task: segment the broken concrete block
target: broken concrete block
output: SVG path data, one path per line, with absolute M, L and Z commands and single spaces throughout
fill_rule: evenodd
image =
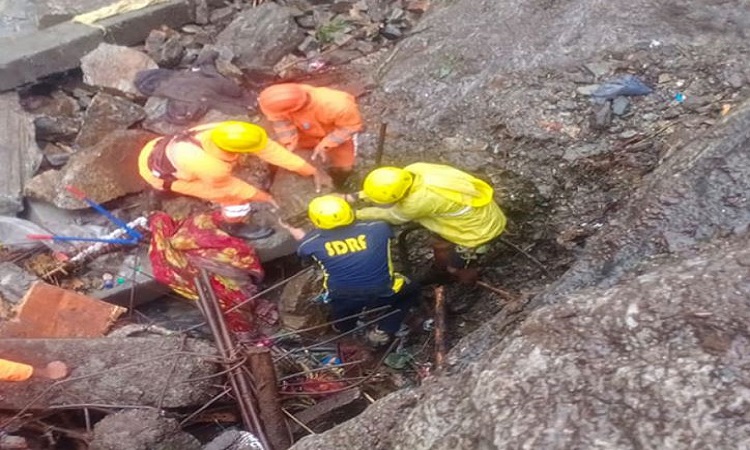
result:
M 107 416 L 94 426 L 93 438 L 89 446 L 89 450 L 201 450 L 202 446 L 198 440 L 188 433 L 182 431 L 177 420 L 165 417 L 158 410 L 126 410 Z
M 78 147 L 86 147 L 95 145 L 103 139 L 113 130 L 125 129 L 145 118 L 145 112 L 143 108 L 136 104 L 122 98 L 99 92 L 93 99 L 85 114 L 80 132 L 76 138 L 75 143 Z
M 322 287 L 322 277 L 314 271 L 310 271 L 307 273 L 299 276 L 285 285 L 280 297 L 278 306 L 280 319 L 285 328 L 295 330 L 314 326 L 322 324 L 326 322 L 326 312 L 322 306 L 311 301 L 318 295 Z M 319 330 L 322 332 L 326 330 Z
M 7 359 L 23 362 L 38 367 L 54 360 L 61 360 L 71 369 L 70 378 L 75 380 L 61 383 L 50 390 L 50 380 L 34 379 L 24 383 L 0 382 L 0 410 L 18 410 L 27 406 L 32 410 L 43 410 L 51 406 L 61 406 L 84 403 L 144 406 L 170 408 L 196 407 L 205 403 L 218 393 L 215 379 L 209 378 L 217 372 L 217 366 L 212 362 L 218 353 L 208 342 L 190 339 L 183 343 L 181 337 L 120 338 L 74 339 L 0 339 L 0 354 Z M 35 403 L 29 404 L 30 399 L 38 399 Z
M 19 103 L 19 96 L 15 93 L 0 94 L 0 158 L 1 163 L 0 168 L 0 215 L 14 215 L 22 210 L 22 193 L 25 182 L 37 171 L 42 159 L 42 155 L 36 143 L 35 132 L 32 115 L 24 111 Z
M 64 209 L 88 209 L 88 205 L 72 197 L 60 187 L 74 185 L 86 193 L 88 197 L 99 203 L 105 203 L 128 194 L 141 191 L 147 186 L 138 173 L 137 161 L 140 151 L 145 144 L 157 136 L 141 130 L 118 130 L 111 133 L 95 146 L 83 149 L 71 156 L 68 164 L 58 171 L 48 171 L 30 180 L 26 187 L 26 194 L 33 198 L 46 201 Z
M 83 80 L 87 85 L 106 87 L 118 90 L 122 92 L 139 95 L 140 93 L 133 83 L 136 74 L 140 71 L 159 68 L 157 64 L 147 55 L 136 50 L 126 47 L 102 43 L 93 51 L 81 58 L 81 66 L 83 73 Z
M 236 55 L 235 64 L 242 69 L 271 70 L 275 64 L 288 54 L 294 51 L 300 43 L 304 40 L 305 34 L 296 24 L 290 8 L 280 6 L 272 2 L 266 2 L 258 7 L 246 9 L 238 14 L 235 18 L 216 38 L 216 46 L 229 48 Z
M 61 338 L 84 337 L 101 337 L 109 330 L 117 319 L 127 309 L 117 306 L 108 304 L 72 291 L 66 290 L 40 281 L 33 284 L 21 301 L 16 317 L 12 320 L 0 324 L 0 338 Z
M 16 307 L 20 304 L 25 293 L 30 289 L 33 284 L 39 280 L 36 276 L 9 262 L 0 263 L 0 320 L 9 320 L 15 313 Z

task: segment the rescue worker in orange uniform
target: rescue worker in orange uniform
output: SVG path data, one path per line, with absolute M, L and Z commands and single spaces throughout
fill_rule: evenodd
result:
M 232 235 L 247 239 L 260 239 L 273 233 L 273 229 L 260 227 L 244 222 L 251 210 L 250 202 L 266 202 L 277 208 L 277 204 L 270 194 L 232 175 L 232 170 L 242 154 L 253 154 L 266 162 L 314 179 L 317 191 L 323 186 L 330 186 L 331 180 L 328 175 L 319 171 L 303 159 L 268 138 L 267 133 L 258 125 L 237 121 L 229 121 L 198 126 L 177 135 L 167 136 L 150 141 L 142 150 L 139 157 L 139 171 L 142 178 L 156 189 L 197 197 L 220 205 L 225 223 L 224 230 Z
M 67 365 L 59 361 L 50 362 L 45 368 L 38 367 L 36 368 L 30 365 L 0 358 L 0 381 L 25 381 L 34 376 L 56 380 L 66 377 L 68 373 Z
M 258 100 L 261 111 L 271 123 L 277 139 L 291 151 L 304 150 L 313 150 L 312 160 L 319 159 L 328 165 L 328 173 L 332 176 L 335 187 L 341 187 L 353 170 L 356 154 L 356 134 L 363 129 L 362 119 L 354 96 L 342 91 L 323 87 L 314 87 L 303 84 L 285 83 L 268 87 L 259 94 Z

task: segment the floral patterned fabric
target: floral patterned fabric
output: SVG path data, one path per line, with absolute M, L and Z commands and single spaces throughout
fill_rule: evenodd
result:
M 153 268 L 153 274 L 158 281 L 170 287 L 173 291 L 190 300 L 197 300 L 198 296 L 194 280 L 199 274 L 199 269 L 204 268 L 211 273 L 210 281 L 222 310 L 226 311 L 257 293 L 259 283 L 263 280 L 264 273 L 254 249 L 241 239 L 230 236 L 219 228 L 221 217 L 219 212 L 201 214 L 189 217 L 183 221 L 176 221 L 164 212 L 156 212 L 149 218 L 149 226 L 152 233 L 149 255 Z M 258 330 L 256 319 L 262 318 L 269 322 L 276 321 L 267 301 L 257 300 L 246 304 L 243 308 L 224 314 L 230 330 L 236 333 L 254 333 Z M 243 311 L 253 311 L 253 317 L 250 321 Z

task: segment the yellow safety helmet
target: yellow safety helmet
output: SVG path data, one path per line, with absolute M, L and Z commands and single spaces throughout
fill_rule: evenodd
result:
M 372 171 L 366 176 L 363 186 L 363 194 L 370 200 L 376 203 L 383 204 L 387 204 L 396 202 L 404 196 L 412 184 L 413 180 L 412 174 L 403 169 L 395 167 L 382 167 Z
M 308 215 L 313 224 L 318 228 L 323 229 L 331 229 L 348 225 L 354 221 L 354 213 L 350 205 L 342 198 L 332 195 L 327 195 L 315 198 L 308 204 Z
M 226 121 L 215 127 L 211 132 L 210 137 L 214 144 L 222 150 L 233 153 L 258 153 L 266 147 L 268 140 L 268 136 L 265 130 L 261 127 L 257 125 L 245 122 L 237 121 Z

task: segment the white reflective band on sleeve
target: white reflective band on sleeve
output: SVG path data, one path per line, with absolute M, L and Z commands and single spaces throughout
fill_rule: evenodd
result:
M 359 133 L 354 133 L 356 134 L 353 134 L 352 138 L 354 153 L 355 159 L 358 153 L 359 142 L 358 144 Z
M 448 213 L 438 214 L 438 216 L 443 217 L 457 217 L 465 214 L 471 211 L 472 207 L 470 206 L 465 206 L 465 207 L 457 211 L 452 213 Z
M 398 220 L 405 222 L 408 222 L 410 219 L 403 217 L 394 212 L 394 210 L 392 207 L 389 211 L 390 214 Z
M 230 218 L 240 218 L 245 216 L 251 212 L 251 204 L 245 204 L 241 205 L 223 206 L 222 209 L 222 213 L 225 217 Z

